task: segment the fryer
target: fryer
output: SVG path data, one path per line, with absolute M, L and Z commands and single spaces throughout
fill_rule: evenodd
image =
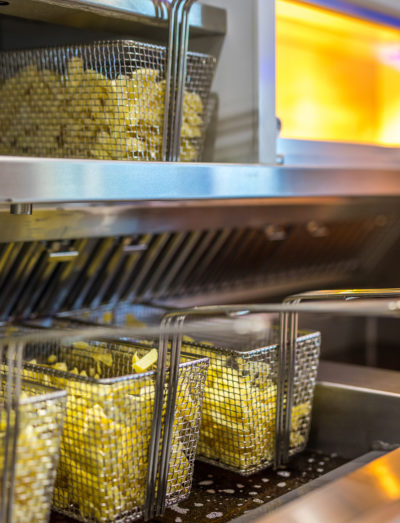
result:
M 285 39 L 284 26 L 274 26 L 288 0 L 206 0 L 210 5 L 188 0 L 78 0 L 11 0 L 0 3 L 0 122 L 0 310 L 2 359 L 10 390 L 20 390 L 18 366 L 24 362 L 24 380 L 40 373 L 41 358 L 64 354 L 64 346 L 83 339 L 124 347 L 122 359 L 134 356 L 125 347 L 156 348 L 160 357 L 151 379 L 156 383 L 153 409 L 141 411 L 144 425 L 152 422 L 151 439 L 136 447 L 124 446 L 119 436 L 109 442 L 110 452 L 136 453 L 142 487 L 134 499 L 120 495 L 122 470 L 117 459 L 104 463 L 95 483 L 75 463 L 96 469 L 101 460 L 90 451 L 85 457 L 79 431 L 72 423 L 75 445 L 61 438 L 61 470 L 72 476 L 70 490 L 62 475 L 57 478 L 51 523 L 70 523 L 72 517 L 103 523 L 143 518 L 164 523 L 249 522 L 262 518 L 288 517 L 324 506 L 334 523 L 344 520 L 328 503 L 331 491 L 337 507 L 344 506 L 340 481 L 368 485 L 368 508 L 350 487 L 348 521 L 385 521 L 385 509 L 399 498 L 399 416 L 398 295 L 400 284 L 396 263 L 400 245 L 400 158 L 395 144 L 352 143 L 344 131 L 341 142 L 289 137 L 284 116 L 294 114 L 293 105 L 276 115 L 275 100 L 304 104 L 299 63 L 291 69 L 293 76 L 280 92 L 281 63 L 275 80 L 275 57 L 285 55 L 277 47 Z M 398 30 L 400 11 L 395 2 L 349 0 L 350 12 L 339 2 L 309 1 L 299 3 L 298 10 L 322 9 L 321 19 L 333 13 L 371 24 L 378 35 Z M 49 386 L 93 387 L 92 404 L 98 404 L 98 386 L 117 386 L 121 376 L 80 376 L 43 367 Z M 12 468 L 2 467 L 2 523 L 17 523 L 11 512 Z M 198 402 L 185 404 L 198 423 L 202 407 L 202 429 L 189 423 L 182 408 L 177 446 L 175 420 L 182 402 L 182 379 Z M 383 298 L 358 300 L 357 289 L 391 288 Z M 346 289 L 345 300 L 320 300 L 316 289 Z M 9 398 L 1 406 L 2 417 L 23 408 Z M 90 447 L 106 445 L 95 422 Z M 349 45 L 342 64 L 348 69 L 347 55 L 357 58 L 358 45 Z M 373 45 L 365 63 L 383 57 Z M 397 100 L 393 79 L 384 100 Z M 384 109 L 371 125 L 390 120 Z M 257 339 L 257 325 L 272 336 Z M 193 460 L 199 431 L 198 462 Z M 256 419 L 259 431 L 246 430 Z M 322 498 L 316 498 L 320 486 L 327 490 Z M 142 381 L 126 374 L 121 381 Z M 256 399 L 241 392 L 255 389 Z M 221 361 L 226 375 L 217 377 Z M 246 316 L 260 318 L 246 325 Z M 274 408 L 257 409 L 259 402 Z

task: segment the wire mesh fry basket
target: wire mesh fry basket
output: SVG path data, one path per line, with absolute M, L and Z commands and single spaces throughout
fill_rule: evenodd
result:
M 61 452 L 52 507 L 57 511 L 82 521 L 101 523 L 133 521 L 142 517 L 146 500 L 146 485 L 156 389 L 155 384 L 156 373 L 153 366 L 157 359 L 157 350 L 150 347 L 112 341 L 80 341 L 68 342 L 55 336 L 53 341 L 26 343 L 22 373 L 31 380 L 66 389 L 68 393 L 67 411 L 61 445 Z M 166 506 L 176 503 L 187 497 L 190 491 L 194 461 L 200 425 L 200 414 L 208 360 L 187 355 L 182 357 L 178 370 L 178 379 L 168 475 L 166 482 Z M 162 418 L 166 410 L 166 392 L 164 391 Z M 47 331 L 46 340 L 52 334 Z
M 279 377 L 279 358 L 280 354 L 279 331 L 271 321 L 271 315 L 259 314 L 249 314 L 250 330 L 240 331 L 246 325 L 242 317 L 227 317 L 234 308 L 225 307 L 201 308 L 177 312 L 173 316 L 184 319 L 184 331 L 194 337 L 182 337 L 182 351 L 209 358 L 210 364 L 204 394 L 201 429 L 198 448 L 198 459 L 223 467 L 243 475 L 250 475 L 273 464 L 275 459 L 277 396 Z M 305 448 L 310 430 L 312 400 L 316 380 L 321 336 L 318 332 L 303 332 L 298 335 L 295 352 L 295 367 L 293 387 L 289 455 L 297 453 Z M 261 330 L 253 330 L 258 321 Z M 209 316 L 205 317 L 205 310 Z
M 0 375 L 0 399 L 2 406 L 0 424 L 0 499 L 3 495 L 0 510 L 4 519 L 10 523 L 25 523 L 29 516 L 29 523 L 44 523 L 48 521 L 59 455 L 61 435 L 66 403 L 66 392 L 26 380 L 22 380 L 18 411 L 18 428 L 16 418 L 16 409 L 6 409 L 4 404 L 8 389 L 7 379 L 5 375 Z M 11 443 L 16 432 L 15 447 L 15 456 L 13 456 L 13 447 Z M 10 416 L 7 420 L 7 412 Z
M 200 438 L 198 448 L 198 458 L 229 469 L 244 475 L 252 474 L 273 464 L 274 456 L 277 390 L 278 344 L 258 346 L 245 345 L 236 349 L 232 348 L 238 344 L 233 342 L 228 345 L 197 344 L 193 345 L 184 344 L 185 351 L 208 357 L 211 363 L 205 390 Z M 311 417 L 311 406 L 316 376 L 320 342 L 320 333 L 312 333 L 299 336 L 296 349 L 297 362 L 294 393 L 294 406 L 292 412 L 290 442 L 290 456 L 305 449 L 309 433 Z
M 209 358 L 210 363 L 204 396 L 201 428 L 198 449 L 198 458 L 244 475 L 250 475 L 273 464 L 275 455 L 275 438 L 279 347 L 279 329 L 271 323 L 271 317 L 263 317 L 266 327 L 261 336 L 235 333 L 235 320 L 215 317 L 201 321 L 194 311 L 185 321 L 187 330 L 200 331 L 196 342 L 189 337 L 184 338 L 182 347 L 185 352 Z M 297 339 L 295 360 L 296 359 L 292 399 L 291 429 L 289 447 L 289 456 L 304 450 L 308 439 L 311 419 L 311 408 L 319 358 L 320 334 L 301 332 Z M 87 311 L 86 320 L 103 324 L 125 325 L 127 321 L 133 325 L 136 319 L 140 322 L 157 323 L 166 309 L 136 304 L 132 305 L 121 305 L 114 310 L 104 308 Z M 67 316 L 74 318 L 83 315 L 79 313 Z M 214 335 L 206 337 L 211 327 Z
M 0 53 L 0 122 L 2 129 L 0 144 L 0 154 L 7 155 L 115 160 L 161 160 L 163 136 L 165 77 L 167 54 L 165 47 L 125 40 L 121 41 L 102 41 L 91 44 L 64 46 L 18 51 L 7 51 Z M 186 161 L 198 161 L 201 157 L 207 121 L 207 103 L 215 66 L 215 58 L 207 55 L 188 53 L 186 84 L 183 103 L 183 120 L 181 128 L 181 160 Z

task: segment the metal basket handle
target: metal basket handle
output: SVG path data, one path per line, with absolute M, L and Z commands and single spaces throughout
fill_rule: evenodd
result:
M 293 390 L 294 382 L 296 341 L 298 332 L 298 312 L 282 312 L 280 316 L 280 338 L 279 377 L 277 396 L 276 434 L 275 465 L 276 469 L 288 460 L 291 424 L 291 418 L 293 403 Z M 387 298 L 400 297 L 400 288 L 385 288 L 381 289 L 346 289 L 310 291 L 289 296 L 282 303 L 295 305 L 305 300 L 322 300 Z M 284 409 L 285 393 L 286 391 L 286 407 Z
M 1 472 L 2 478 L 2 490 L 0 493 L 0 521 L 7 523 L 12 523 L 13 519 L 15 475 L 16 471 L 17 447 L 17 441 L 19 430 L 19 400 L 21 388 L 21 373 L 23 345 L 16 343 L 10 343 L 8 348 L 7 363 L 9 370 L 6 381 L 5 390 L 5 397 L 0 409 L 4 409 L 6 416 L 6 426 L 4 446 L 3 469 Z M 0 358 L 3 362 L 3 348 L 0 348 Z M 14 417 L 12 421 L 11 414 L 12 410 L 14 413 Z
M 180 144 L 184 93 L 186 77 L 187 56 L 189 36 L 189 13 L 192 5 L 198 0 L 162 0 L 169 10 L 169 33 L 168 52 L 166 76 L 166 83 L 162 151 L 162 161 L 179 161 L 180 157 Z
M 149 460 L 144 517 L 145 521 L 164 514 L 167 491 L 169 467 L 171 448 L 179 374 L 179 368 L 182 339 L 182 326 L 186 317 L 172 314 L 164 317 L 161 323 L 156 379 L 156 388 L 149 455 Z M 171 341 L 170 360 L 164 423 L 162 423 L 163 405 L 167 366 L 167 356 L 170 337 Z M 159 451 L 161 442 L 161 454 Z

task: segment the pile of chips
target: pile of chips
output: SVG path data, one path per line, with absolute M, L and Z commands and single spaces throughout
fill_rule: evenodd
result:
M 3 82 L 0 88 L 0 123 L 2 130 L 0 141 L 0 154 L 9 155 L 114 160 L 161 160 L 166 82 L 161 78 L 159 69 L 138 68 L 130 74 L 121 75 L 112 79 L 91 68 L 87 68 L 80 57 L 73 57 L 68 63 L 63 74 L 33 65 L 20 69 L 15 75 Z M 197 93 L 186 90 L 184 94 L 183 117 L 181 132 L 181 161 L 198 161 L 204 125 L 204 109 L 202 99 Z

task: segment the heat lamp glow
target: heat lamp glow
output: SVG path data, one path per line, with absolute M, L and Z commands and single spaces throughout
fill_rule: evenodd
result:
M 277 114 L 282 120 L 282 137 L 299 139 L 349 142 L 380 145 L 400 145 L 400 30 L 289 0 L 277 0 Z

